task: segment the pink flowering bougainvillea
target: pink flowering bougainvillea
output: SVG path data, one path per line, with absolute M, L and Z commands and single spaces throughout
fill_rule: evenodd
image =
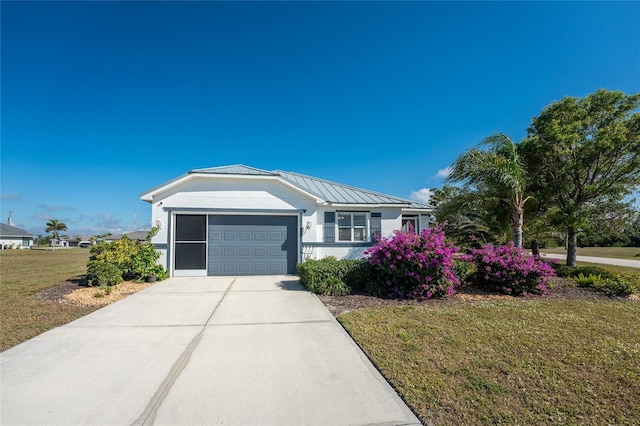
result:
M 419 233 L 396 231 L 391 239 L 385 238 L 378 238 L 378 243 L 365 252 L 373 268 L 376 281 L 380 295 L 392 298 L 421 300 L 450 295 L 455 293 L 455 287 L 459 285 L 459 280 L 454 271 L 454 254 L 458 252 L 458 248 L 446 241 L 443 230 L 439 227 L 426 229 Z
M 549 277 L 555 276 L 555 272 L 551 266 L 537 257 L 531 255 L 523 249 L 515 246 L 511 242 L 509 245 L 495 247 L 491 245 L 486 245 L 479 249 L 472 249 L 471 254 L 463 256 L 465 260 L 475 264 L 476 270 L 472 279 L 478 285 L 488 291 L 514 295 L 520 295 L 528 293 L 542 294 L 547 295 L 548 291 L 546 286 Z

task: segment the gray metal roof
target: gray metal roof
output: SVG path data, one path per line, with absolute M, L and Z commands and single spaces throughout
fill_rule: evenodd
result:
M 16 227 L 8 225 L 9 224 L 0 223 L 0 236 L 7 237 L 35 237 L 26 231 Z
M 372 191 L 350 186 L 321 179 L 292 172 L 280 171 L 273 171 L 278 175 L 294 185 L 323 199 L 331 203 L 344 204 L 411 204 L 412 201 Z
M 383 204 L 404 205 L 411 208 L 420 209 L 432 209 L 432 206 L 406 199 L 359 188 L 297 173 L 278 170 L 268 171 L 242 165 L 227 166 L 192 170 L 188 173 L 223 174 L 265 176 L 276 176 L 281 178 L 293 185 L 327 202 L 337 204 Z

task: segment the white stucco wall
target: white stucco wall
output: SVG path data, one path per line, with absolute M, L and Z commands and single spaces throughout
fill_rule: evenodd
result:
M 4 248 L 6 245 L 9 249 L 12 245 L 14 249 L 28 249 L 32 248 L 33 244 L 33 239 L 30 237 L 28 246 L 22 246 L 23 242 L 22 237 L 0 237 L 0 249 Z

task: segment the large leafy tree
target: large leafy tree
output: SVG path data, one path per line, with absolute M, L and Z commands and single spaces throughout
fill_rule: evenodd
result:
M 453 182 L 463 182 L 482 194 L 482 196 L 498 200 L 508 206 L 510 214 L 510 220 L 513 236 L 514 245 L 518 247 L 522 246 L 522 230 L 524 209 L 525 205 L 530 198 L 524 195 L 527 182 L 525 167 L 520 157 L 517 145 L 506 135 L 499 133 L 486 138 L 478 147 L 467 151 L 457 158 L 453 165 L 449 180 Z
M 46 224 L 47 228 L 46 226 L 45 232 L 52 232 L 53 236 L 56 240 L 60 239 L 58 232 L 59 231 L 67 231 L 68 229 L 66 224 L 62 222 L 61 222 L 57 219 L 50 219 Z
M 615 91 L 599 90 L 584 98 L 567 97 L 546 107 L 539 116 L 534 118 L 528 130 L 528 136 L 519 146 L 526 163 L 531 181 L 530 190 L 549 207 L 548 216 L 553 225 L 562 226 L 566 231 L 568 240 L 567 265 L 576 266 L 577 233 L 585 225 L 594 206 L 604 206 L 620 201 L 640 183 L 640 94 L 630 95 Z

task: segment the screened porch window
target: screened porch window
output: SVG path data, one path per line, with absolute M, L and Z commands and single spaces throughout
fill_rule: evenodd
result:
M 362 242 L 366 241 L 368 233 L 367 232 L 367 213 L 359 212 L 337 212 L 338 220 L 337 219 L 338 234 L 338 241 L 347 242 Z
M 206 269 L 206 231 L 207 227 L 206 220 L 207 216 L 203 215 L 176 215 L 175 220 L 176 228 L 175 239 L 175 270 L 191 270 Z

